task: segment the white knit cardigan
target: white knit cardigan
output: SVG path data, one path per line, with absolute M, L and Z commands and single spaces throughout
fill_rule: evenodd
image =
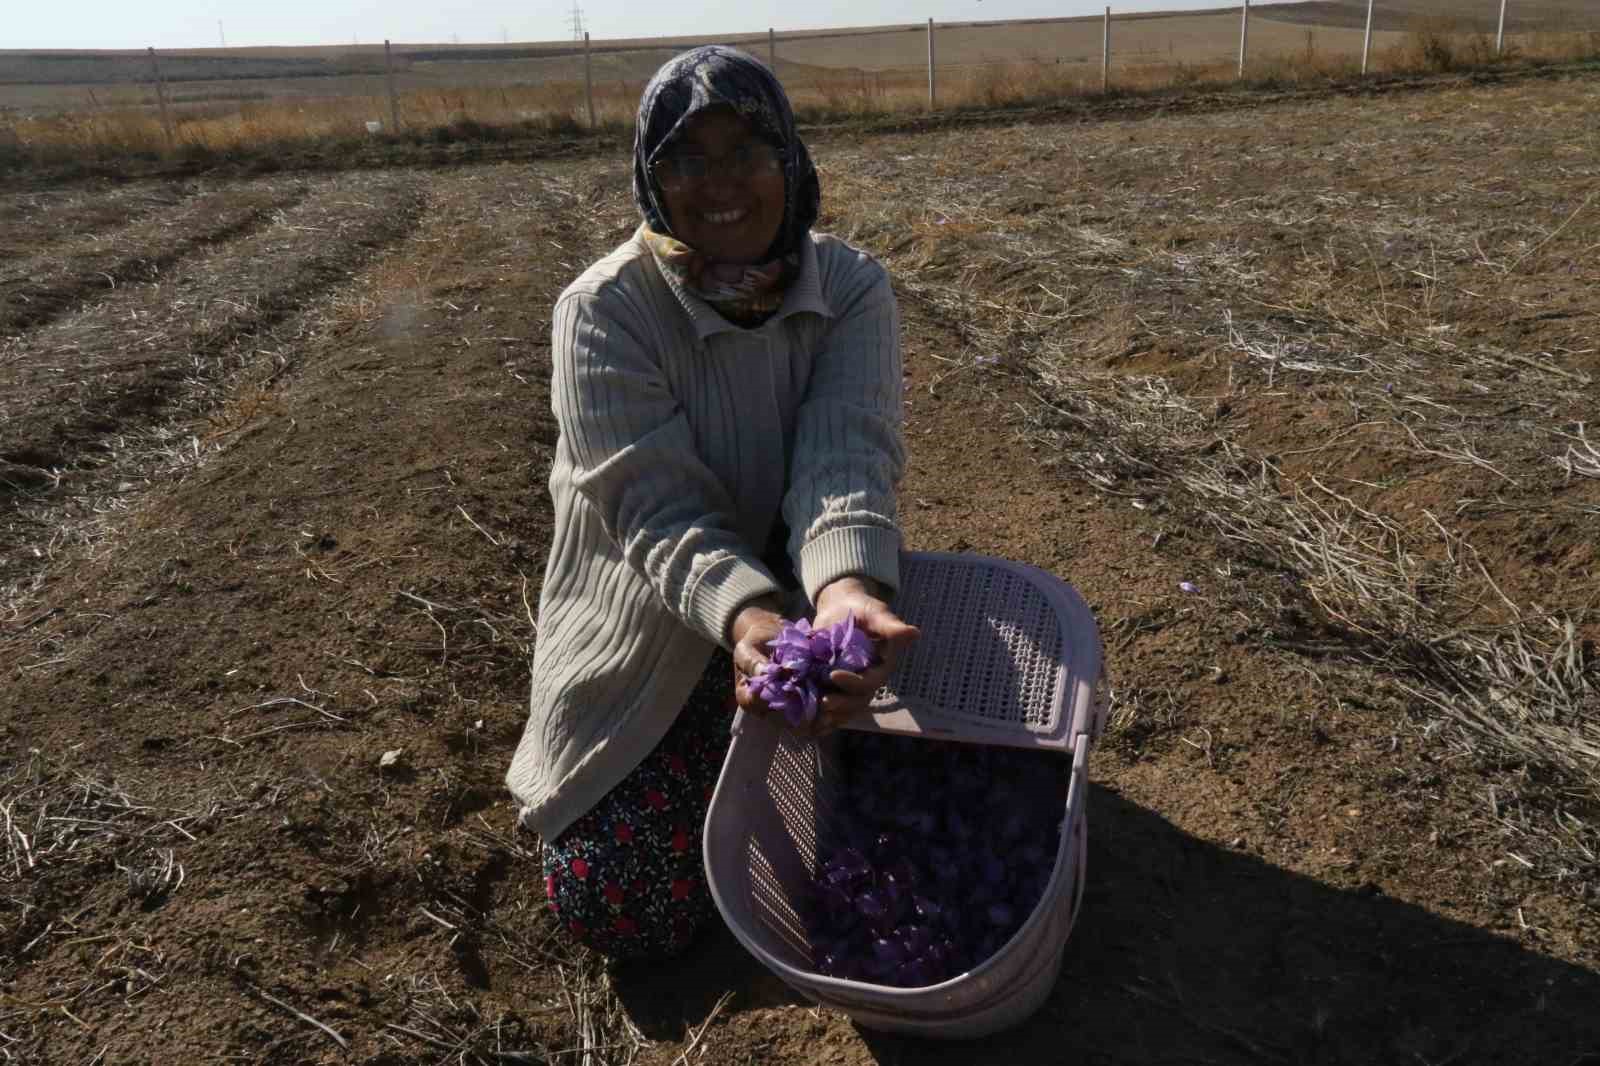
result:
M 790 529 L 788 552 L 808 598 L 839 577 L 861 574 L 897 588 L 899 547 L 895 491 L 903 469 L 902 380 L 898 314 L 888 275 L 876 259 L 836 238 L 815 234 L 802 245 L 802 266 L 775 317 L 755 329 L 739 329 L 660 270 L 639 234 L 587 270 L 560 296 L 553 315 L 552 406 L 561 431 L 549 480 L 555 526 L 540 601 L 528 720 L 506 778 L 527 826 L 550 842 L 637 767 L 666 733 L 742 605 L 779 587 L 758 556 L 780 510 Z

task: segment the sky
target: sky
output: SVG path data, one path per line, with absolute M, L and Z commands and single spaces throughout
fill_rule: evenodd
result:
M 477 0 L 457 6 L 430 0 L 212 0 L 78 0 L 66 3 L 43 0 L 9 0 L 7 17 L 0 19 L 0 49 L 75 49 L 186 48 L 327 45 L 383 41 L 483 43 L 572 39 L 573 0 Z M 802 4 L 762 0 L 681 0 L 665 3 L 642 3 L 638 0 L 576 0 L 592 40 L 656 36 L 691 36 L 881 24 L 900 24 L 926 21 L 971 21 L 1102 14 L 1104 0 L 920 0 L 916 4 L 887 0 L 807 0 Z M 1186 10 L 1227 6 L 1224 0 L 1122 0 L 1111 5 L 1115 12 Z

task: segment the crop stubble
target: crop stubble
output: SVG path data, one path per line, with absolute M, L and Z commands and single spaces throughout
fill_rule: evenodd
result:
M 96 296 L 14 335 L 15 452 L 56 440 L 25 399 L 105 397 L 38 376 L 65 339 L 107 374 L 135 347 L 102 320 L 144 321 L 166 341 L 135 354 L 145 373 L 186 378 L 194 350 L 217 362 L 206 389 L 173 388 L 114 432 L 193 441 L 125 488 L 109 459 L 66 464 L 60 485 L 23 487 L 3 627 L 1 940 L 10 963 L 0 1017 L 7 1054 L 41 1060 L 198 1061 L 232 1053 L 258 1061 L 346 1061 L 335 1034 L 364 1062 L 485 1061 L 519 1050 L 549 1061 L 672 1061 L 691 1046 L 723 1061 L 978 1061 L 1056 1061 L 1065 1048 L 1122 1048 L 1132 1061 L 1361 1061 L 1408 1056 L 1567 1062 L 1594 1038 L 1593 789 L 1541 746 L 1519 750 L 1429 701 L 1494 698 L 1470 652 L 1521 646 L 1551 664 L 1539 616 L 1564 612 L 1592 639 L 1594 472 L 1578 421 L 1600 367 L 1594 348 L 1593 80 L 1141 121 L 964 130 L 819 142 L 829 227 L 879 250 L 895 273 L 906 311 L 911 459 L 902 505 L 912 546 L 990 551 L 1051 567 L 1086 591 L 1108 639 L 1118 722 L 1096 764 L 1090 899 L 1060 988 L 1038 1020 L 983 1050 L 906 1048 L 806 1013 L 721 937 L 666 973 L 605 975 L 553 936 L 530 839 L 513 833 L 498 778 L 517 734 L 547 523 L 542 487 L 554 440 L 546 396 L 548 307 L 561 286 L 632 227 L 623 160 L 341 177 L 300 185 L 273 224 L 177 250 L 160 278 Z M 1576 670 L 1552 675 L 1559 694 L 1593 692 L 1593 655 L 1574 645 Z M 97 523 L 94 542 L 31 555 L 75 523 Z M 1455 674 L 1402 654 L 1430 641 Z M 1480 1012 L 1509 983 L 1534 993 Z M 1539 685 L 1514 669 L 1506 683 L 1524 695 Z M 1581 704 L 1560 729 L 1594 723 Z

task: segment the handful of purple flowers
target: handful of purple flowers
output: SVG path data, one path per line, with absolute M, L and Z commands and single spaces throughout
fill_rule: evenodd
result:
M 813 628 L 807 619 L 784 623 L 777 638 L 769 646 L 769 662 L 748 681 L 749 692 L 770 707 L 783 713 L 789 724 L 795 728 L 815 720 L 822 693 L 830 687 L 829 676 L 834 669 L 858 673 L 875 663 L 872 640 L 857 624 L 853 614 L 831 626 Z

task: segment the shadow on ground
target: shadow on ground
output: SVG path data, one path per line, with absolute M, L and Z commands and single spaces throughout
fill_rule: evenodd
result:
M 1087 895 L 1058 984 L 1041 1012 L 1017 1029 L 977 1042 L 944 1042 L 859 1031 L 872 1056 L 888 1066 L 920 1066 L 1078 1062 L 1356 1064 L 1528 1063 L 1543 1066 L 1600 1066 L 1600 974 L 1540 955 L 1513 942 L 1387 897 L 1371 887 L 1352 891 L 1334 888 L 1185 834 L 1158 815 L 1097 786 L 1090 799 L 1090 850 Z M 803 1002 L 747 955 L 726 931 L 718 931 L 678 965 L 620 974 L 617 990 L 634 1021 L 653 1040 L 678 1040 L 708 1015 L 723 991 L 736 989 L 732 1012 Z M 1447 861 L 1436 853 L 1418 861 Z
M 635 1025 L 651 1040 L 674 1042 L 686 1039 L 689 1027 L 698 1027 L 711 1014 L 720 998 L 730 990 L 736 994 L 726 1009 L 741 1011 L 788 1005 L 811 1005 L 811 1001 L 795 992 L 754 959 L 719 921 L 684 958 L 671 964 L 631 965 L 617 971 L 613 987 Z

